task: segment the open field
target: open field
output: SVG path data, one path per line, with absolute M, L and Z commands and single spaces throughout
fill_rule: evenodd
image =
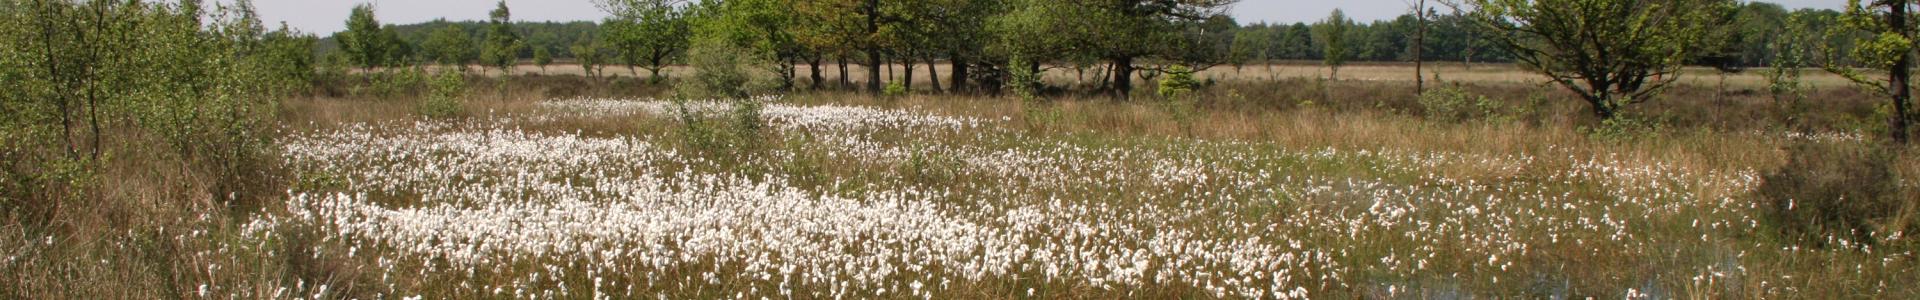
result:
M 1440 123 L 1414 116 L 1334 105 L 1283 109 L 1204 109 L 1194 131 L 1184 131 L 1156 104 L 1069 100 L 1033 106 L 1005 99 L 933 96 L 886 99 L 831 93 L 764 98 L 764 129 L 742 131 L 721 102 L 676 103 L 646 98 L 546 97 L 525 88 L 497 98 L 477 97 L 467 118 L 441 121 L 413 118 L 411 101 L 316 99 L 290 101 L 284 162 L 297 179 L 283 208 L 272 209 L 235 232 L 235 239 L 285 247 L 297 295 L 388 298 L 415 295 L 462 298 L 1440 298 L 1452 297 L 1755 298 L 1911 297 L 1920 294 L 1912 244 L 1897 236 L 1863 248 L 1814 248 L 1783 241 L 1756 190 L 1793 155 L 1790 144 L 1861 144 L 1858 134 L 1678 130 L 1626 141 L 1596 140 L 1558 123 Z M 1895 164 L 1902 175 L 1920 171 L 1920 163 L 1903 156 Z M 211 286 L 215 294 L 244 294 L 238 287 Z M 1827 241 L 1854 246 L 1843 236 Z
M 1549 87 L 1468 83 L 1468 92 L 1494 96 L 1504 109 L 1495 117 L 1450 121 L 1431 116 L 1403 82 L 1283 80 L 1210 86 L 1183 125 L 1162 102 L 1070 97 L 1028 104 L 1011 98 L 924 94 L 890 98 L 825 91 L 756 98 L 766 107 L 746 123 L 727 102 L 676 103 L 654 98 L 664 87 L 590 82 L 575 76 L 518 76 L 471 79 L 463 118 L 420 118 L 420 96 L 309 96 L 286 101 L 276 139 L 285 191 L 223 226 L 217 215 L 179 212 L 122 219 L 81 219 L 76 228 L 120 226 L 199 229 L 35 242 L 25 233 L 0 235 L 8 255 L 0 270 L 18 274 L 0 292 L 31 299 L 137 294 L 169 285 L 192 288 L 160 292 L 185 297 L 228 295 L 240 298 L 888 298 L 1631 298 L 1907 298 L 1919 296 L 1916 245 L 1908 236 L 1792 235 L 1779 203 L 1761 195 L 1770 180 L 1814 162 L 1860 155 L 1804 145 L 1863 146 L 1873 138 L 1840 126 L 1872 101 L 1844 88 L 1810 94 L 1828 102 L 1798 118 L 1815 130 L 1791 131 L 1767 126 L 1782 108 L 1749 91 L 1710 101 L 1712 92 L 1684 88 L 1638 111 L 1663 118 L 1666 128 L 1612 137 L 1587 132 L 1594 125 L 1581 107 Z M 176 180 L 164 169 L 125 179 L 106 193 L 166 204 Z M 1908 202 L 1920 161 L 1902 154 L 1883 164 L 1894 175 L 1889 183 Z M 1897 219 L 1918 214 L 1910 204 L 1883 212 Z M 114 206 L 92 215 L 113 217 L 137 209 Z
M 401 16 L 449 14 L 426 24 L 381 24 L 376 3 L 351 3 L 344 30 L 322 36 L 283 23 L 272 31 L 250 1 L 0 1 L 0 157 L 0 299 L 1728 299 L 1920 299 L 1920 166 L 1908 97 L 1914 26 L 1904 18 L 1915 1 L 1851 1 L 1844 11 L 1787 8 L 1758 1 L 1475 1 L 1444 15 L 1417 5 L 1400 19 L 1357 22 L 1338 9 L 1316 24 L 1238 23 L 1234 1 L 592 1 L 598 12 L 574 22 L 525 22 L 498 0 L 484 22 L 460 20 L 467 10 L 442 6 Z M 1540 65 L 1436 63 L 1420 75 L 1407 63 L 1354 62 L 1336 73 L 1312 61 L 1187 69 L 1257 56 L 1390 61 L 1407 50 L 1428 57 L 1505 57 Z M 778 65 L 811 55 L 860 56 L 879 62 L 950 56 L 953 64 L 830 67 Z M 590 61 L 671 62 L 667 77 L 643 78 L 639 68 L 517 65 L 558 55 Z M 1722 75 L 1699 66 L 1811 65 L 1858 70 L 1770 79 L 1761 69 Z M 1141 67 L 1139 75 L 1109 84 L 1105 71 L 1082 62 Z M 969 89 L 940 88 L 962 66 L 979 66 Z

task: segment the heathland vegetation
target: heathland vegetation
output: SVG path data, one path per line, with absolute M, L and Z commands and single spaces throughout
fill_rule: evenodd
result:
M 1405 16 L 1368 23 L 1335 11 L 1313 24 L 1243 24 L 1227 16 L 1234 1 L 988 0 L 599 0 L 605 19 L 564 23 L 518 23 L 506 2 L 495 2 L 486 20 L 383 25 L 373 5 L 355 6 L 342 31 L 324 36 L 265 25 L 248 2 L 0 0 L 0 233 L 0 298 L 1629 298 L 1920 298 L 1920 166 L 1909 143 L 1918 1 L 1850 1 L 1844 10 L 1787 10 L 1775 4 L 1718 0 L 1413 0 Z

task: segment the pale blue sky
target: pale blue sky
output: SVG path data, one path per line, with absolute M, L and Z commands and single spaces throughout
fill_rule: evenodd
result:
M 452 20 L 483 20 L 494 6 L 494 0 L 254 0 L 262 17 L 274 25 L 282 21 L 302 31 L 324 35 L 340 30 L 351 7 L 357 3 L 370 2 L 375 4 L 377 18 L 384 23 L 415 23 L 441 18 Z M 1310 22 L 1323 18 L 1335 8 L 1343 9 L 1348 15 L 1358 20 L 1367 21 L 1395 17 L 1408 11 L 1407 0 L 1241 0 L 1230 12 L 1243 23 L 1258 21 L 1283 23 Z M 507 0 L 515 20 L 538 21 L 598 20 L 605 15 L 588 0 Z M 1845 4 L 1844 0 L 1778 0 L 1769 2 L 1780 3 L 1790 9 L 1808 7 L 1837 8 Z

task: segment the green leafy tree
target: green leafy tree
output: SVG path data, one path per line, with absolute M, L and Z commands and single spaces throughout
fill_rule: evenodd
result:
M 674 89 L 681 99 L 704 99 L 745 100 L 756 94 L 772 90 L 776 84 L 772 82 L 774 75 L 763 67 L 768 64 L 766 53 L 749 48 L 743 47 L 731 41 L 715 38 L 703 38 L 696 41 L 688 57 L 689 64 L 694 70 L 694 74 L 686 80 L 678 83 Z
M 603 36 L 609 45 L 613 46 L 621 61 L 630 67 L 639 66 L 650 71 L 650 81 L 658 82 L 662 78 L 660 71 L 670 63 L 670 59 L 685 51 L 688 46 L 691 32 L 689 4 L 674 0 L 602 0 L 596 4 L 614 16 L 603 22 Z
M 582 38 L 576 39 L 576 43 L 570 47 L 570 53 L 575 59 L 578 64 L 582 67 L 584 75 L 591 80 L 596 79 L 600 77 L 600 69 L 605 63 L 605 52 L 595 38 L 587 37 L 583 36 Z
M 212 178 L 204 189 L 208 197 L 225 203 L 268 193 L 259 183 L 270 179 L 255 171 L 277 159 L 271 155 L 273 123 L 280 97 L 298 89 L 312 72 L 308 52 L 312 37 L 289 31 L 267 32 L 247 0 L 208 10 L 198 2 L 154 3 L 119 1 L 0 1 L 0 39 L 9 46 L 0 48 L 0 114 L 0 180 L 0 200 L 21 199 L 53 200 L 65 199 L 44 192 L 88 185 L 83 174 L 111 164 L 115 151 L 161 152 L 166 164 L 186 167 L 183 176 Z M 12 212 L 25 206 L 44 208 L 59 204 L 0 201 L 0 210 Z M 113 147 L 116 142 L 137 147 Z
M 1330 78 L 1338 79 L 1338 70 L 1349 60 L 1351 44 L 1349 38 L 1351 30 L 1354 26 L 1351 20 L 1347 18 L 1341 10 L 1336 9 L 1325 19 L 1313 26 L 1313 38 L 1321 50 L 1323 64 L 1330 69 Z
M 1802 15 L 1795 14 L 1788 17 L 1788 21 L 1784 22 L 1785 27 L 1780 36 L 1774 39 L 1767 45 L 1773 56 L 1769 69 L 1763 72 L 1763 77 L 1768 81 L 1767 89 L 1782 115 L 1776 117 L 1783 125 L 1798 126 L 1798 120 L 1793 113 L 1801 111 L 1807 86 L 1802 83 L 1802 68 L 1808 67 L 1809 61 L 1805 50 L 1814 45 L 1813 38 L 1802 24 Z
M 356 66 L 366 69 L 391 65 L 394 53 L 399 46 L 390 34 L 382 29 L 381 25 L 375 17 L 375 13 L 371 4 L 360 4 L 353 7 L 346 24 L 346 30 L 339 33 L 336 38 L 349 61 Z
M 1591 106 L 1593 113 L 1602 120 L 1612 120 L 1625 106 L 1650 100 L 1676 79 L 1685 62 L 1704 51 L 1708 44 L 1699 42 L 1707 36 L 1717 10 L 1732 3 L 1725 0 L 1473 0 L 1466 3 L 1480 25 L 1505 33 L 1485 36 L 1530 69 L 1571 90 Z
M 1246 63 L 1258 61 L 1264 64 L 1270 57 L 1269 47 L 1272 43 L 1272 32 L 1264 30 L 1240 30 L 1235 32 L 1230 57 L 1228 61 L 1232 63 L 1237 73 Z
M 803 50 L 795 35 L 799 17 L 791 10 L 792 4 L 790 0 L 736 0 L 707 4 L 703 8 L 706 14 L 701 18 L 694 35 L 696 40 L 706 39 L 713 42 L 728 43 L 737 48 L 743 49 L 767 64 L 759 65 L 769 67 L 781 80 L 780 89 L 792 89 L 796 63 Z
M 460 70 L 465 71 L 477 58 L 474 43 L 468 33 L 457 26 L 449 25 L 437 31 L 421 46 L 426 53 L 426 58 L 440 64 L 456 66 Z
M 534 51 L 533 58 L 534 62 L 541 70 L 543 74 L 547 72 L 547 67 L 553 62 L 553 58 L 550 52 L 545 48 L 536 48 Z
M 1893 140 L 1903 144 L 1909 141 L 1910 112 L 1912 93 L 1911 84 L 1915 41 L 1914 34 L 1916 12 L 1912 10 L 1917 1 L 1905 0 L 1878 0 L 1864 3 L 1860 0 L 1849 0 L 1846 13 L 1841 18 L 1839 25 L 1830 29 L 1828 36 L 1860 36 L 1850 54 L 1857 63 L 1853 65 L 1830 63 L 1825 66 L 1828 71 L 1842 76 L 1880 96 L 1888 97 L 1891 110 L 1888 114 L 1888 130 Z M 1884 71 L 1887 75 L 1883 78 L 1870 76 L 1855 67 Z M 1829 46 L 1827 52 L 1830 57 L 1841 56 L 1841 47 Z M 1862 32 L 1866 35 L 1854 34 Z
M 510 11 L 503 0 L 497 3 L 497 7 L 489 13 L 488 29 L 480 58 L 483 64 L 501 69 L 503 74 L 511 74 L 511 69 L 518 59 L 520 51 L 526 46 L 517 33 L 513 30 Z

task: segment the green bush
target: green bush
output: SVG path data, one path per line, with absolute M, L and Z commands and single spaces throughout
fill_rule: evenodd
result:
M 1891 167 L 1895 156 L 1890 150 L 1871 144 L 1844 142 L 1828 143 L 1804 143 L 1790 146 L 1787 165 L 1762 177 L 1763 181 L 1756 192 L 1766 206 L 1766 217 L 1785 239 L 1819 247 L 1827 247 L 1842 239 L 1858 245 L 1870 245 L 1894 232 L 1914 233 L 1913 216 L 1900 214 L 1918 203 L 1898 185 L 1900 180 Z
M 1200 84 L 1193 77 L 1194 71 L 1185 66 L 1177 65 L 1169 68 L 1166 72 L 1167 77 L 1159 81 L 1158 92 L 1162 97 L 1170 99 L 1177 98 L 1187 95 L 1194 91 Z
M 435 75 L 432 80 L 429 93 L 422 101 L 418 109 L 420 114 L 432 118 L 445 118 L 459 116 L 465 114 L 464 96 L 466 88 L 466 82 L 464 76 L 456 71 L 442 71 Z
M 750 164 L 766 147 L 766 140 L 771 138 L 764 133 L 765 125 L 761 115 L 764 105 L 763 100 L 750 98 L 730 100 L 729 109 L 723 112 L 725 116 L 720 118 L 711 117 L 694 103 L 681 98 L 675 98 L 674 116 L 681 121 L 681 128 L 677 133 L 685 146 L 697 152 L 709 154 L 708 158 L 724 167 L 750 174 L 763 171 L 763 166 Z
M 381 98 L 389 98 L 413 95 L 430 77 L 420 69 L 411 67 L 403 67 L 376 73 L 369 73 L 367 77 L 372 95 Z
M 1497 121 L 1504 119 L 1505 109 L 1500 103 L 1482 95 L 1475 94 L 1456 84 L 1446 84 L 1424 92 L 1418 98 L 1418 102 L 1428 119 L 1440 122 L 1457 123 L 1476 120 Z
M 908 91 L 902 82 L 898 81 L 893 81 L 886 84 L 883 91 L 883 95 L 887 97 L 899 97 L 907 95 Z
M 765 93 L 777 87 L 776 76 L 762 66 L 774 65 L 761 54 L 752 49 L 735 45 L 725 40 L 709 39 L 703 39 L 695 42 L 686 55 L 687 63 L 694 69 L 694 73 L 683 80 L 676 81 L 674 88 L 677 96 L 686 99 L 746 99 L 755 94 Z
M 1609 119 L 1603 120 L 1597 126 L 1589 127 L 1582 127 L 1576 130 L 1594 140 L 1617 142 L 1635 140 L 1651 137 L 1667 129 L 1666 122 L 1653 118 L 1622 114 Z
M 1185 135 L 1193 137 L 1193 124 L 1197 109 L 1197 102 L 1191 95 L 1199 83 L 1193 79 L 1193 72 L 1189 67 L 1176 65 L 1166 71 L 1167 77 L 1159 81 L 1157 92 L 1164 99 L 1162 106 L 1169 113 Z

